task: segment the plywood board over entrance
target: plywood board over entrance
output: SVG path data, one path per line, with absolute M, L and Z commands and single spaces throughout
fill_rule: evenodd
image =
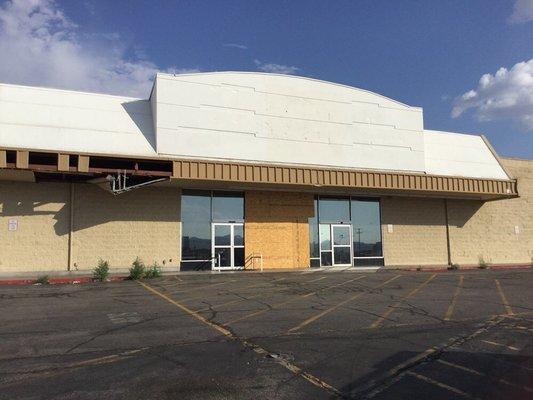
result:
M 313 216 L 313 194 L 303 193 L 260 191 L 250 191 L 245 193 L 245 242 L 246 260 L 251 263 L 250 257 L 254 254 L 262 254 L 265 268 L 305 268 L 309 266 L 309 235 L 308 218 Z

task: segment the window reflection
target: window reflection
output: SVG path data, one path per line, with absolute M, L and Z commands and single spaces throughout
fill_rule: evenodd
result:
M 310 232 L 309 230 L 310 246 L 310 258 L 316 258 L 320 257 L 319 245 L 318 222 L 318 200 L 315 196 L 314 203 L 314 216 L 308 219 L 309 226 Z
M 315 216 L 309 219 L 310 251 L 311 258 L 320 257 L 322 266 L 342 263 L 351 264 L 351 260 L 346 261 L 346 254 L 350 254 L 350 246 L 343 250 L 336 250 L 332 255 L 332 239 L 338 245 L 350 245 L 350 228 L 352 232 L 352 238 L 353 256 L 362 260 L 366 257 L 382 257 L 380 206 L 379 199 L 362 198 L 326 197 L 316 196 L 315 201 Z M 340 226 L 334 228 L 334 238 L 331 237 L 331 225 L 339 223 L 346 224 L 345 228 Z M 361 264 L 356 259 L 355 264 Z
M 213 221 L 221 221 L 225 222 L 234 221 L 244 221 L 244 198 L 241 193 L 229 192 L 213 192 Z
M 182 192 L 181 205 L 182 237 L 182 260 L 205 260 L 210 259 L 211 255 L 211 197 L 209 191 L 186 191 Z
M 320 197 L 319 202 L 319 210 L 320 222 L 350 222 L 350 202 L 349 198 L 338 198 Z
M 234 192 L 216 192 L 197 190 L 183 190 L 181 198 L 182 246 L 182 260 L 211 260 L 211 225 L 213 221 L 225 222 L 234 221 L 244 221 L 244 197 L 242 193 Z M 217 235 L 217 241 L 229 241 L 231 236 L 228 233 Z M 236 232 L 236 239 L 242 246 L 243 240 L 243 234 Z
M 351 208 L 352 209 L 354 253 L 354 257 L 378 257 L 382 255 L 380 216 L 379 202 L 375 200 L 359 200 L 352 199 Z

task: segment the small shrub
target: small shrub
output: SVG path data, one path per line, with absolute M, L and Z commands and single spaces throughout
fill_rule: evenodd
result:
M 448 268 L 448 270 L 457 270 L 459 269 L 459 265 L 456 263 L 452 263 Z
M 160 267 L 156 261 L 155 263 L 148 267 L 146 270 L 144 277 L 148 279 L 160 277 L 162 276 L 162 272 Z
M 106 281 L 108 277 L 109 273 L 109 262 L 102 259 L 98 259 L 98 265 L 93 270 L 93 276 L 94 280 L 102 282 Z
M 487 268 L 487 264 L 483 257 L 481 255 L 479 258 L 479 268 L 481 269 L 485 269 Z
M 36 284 L 40 284 L 44 285 L 45 284 L 49 284 L 49 279 L 48 275 L 42 275 L 44 276 L 39 276 L 35 281 L 34 283 Z
M 145 264 L 143 262 L 139 257 L 137 257 L 132 264 L 132 266 L 129 270 L 129 279 L 133 280 L 137 280 L 142 278 L 145 276 L 146 270 Z

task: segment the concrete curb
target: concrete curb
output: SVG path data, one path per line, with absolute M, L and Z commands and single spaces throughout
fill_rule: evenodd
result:
M 81 276 L 77 277 L 52 277 L 48 278 L 49 284 L 80 284 L 96 282 L 93 277 L 85 276 Z M 0 279 L 0 285 L 31 285 L 36 284 L 36 279 L 25 278 L 21 279 Z M 108 278 L 107 282 L 113 282 L 126 280 L 129 278 L 126 276 L 113 276 Z
M 441 266 L 435 267 L 401 267 L 397 268 L 391 267 L 387 268 L 381 267 L 375 271 L 392 271 L 415 272 L 456 272 L 467 271 L 469 272 L 487 270 L 502 270 L 525 269 L 533 269 L 533 264 L 496 264 L 490 265 L 483 269 L 476 265 L 459 266 L 456 270 Z M 63 276 L 49 277 L 47 281 L 51 284 L 80 284 L 96 282 L 92 276 L 81 276 Z M 16 278 L 0 279 L 0 285 L 34 285 L 37 278 L 24 277 L 26 278 Z M 311 269 L 276 269 L 274 270 L 268 270 L 261 272 L 264 273 L 291 272 L 300 273 Z M 162 277 L 169 277 L 183 275 L 195 275 L 199 273 L 190 271 L 182 272 L 177 272 L 165 273 Z M 113 275 L 108 278 L 108 282 L 115 282 L 128 280 L 128 275 Z M 240 273 L 262 273 L 258 271 L 245 271 L 232 271 L 216 272 L 216 274 L 223 273 L 229 273 L 233 274 Z M 215 273 L 212 271 L 201 271 L 202 274 Z M 321 269 L 313 272 L 325 271 Z M 339 270 L 340 273 L 345 270 Z
M 437 272 L 460 271 L 467 271 L 490 270 L 501 270 L 524 269 L 533 269 L 533 265 L 531 264 L 508 265 L 502 264 L 497 264 L 493 265 L 488 265 L 484 268 L 481 268 L 477 265 L 470 265 L 460 266 L 456 269 L 448 267 L 419 267 L 393 268 L 389 268 L 389 270 L 403 271 L 414 272 Z

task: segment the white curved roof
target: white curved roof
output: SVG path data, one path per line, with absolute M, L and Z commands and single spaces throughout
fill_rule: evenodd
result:
M 1 84 L 0 89 L 0 147 L 21 148 L 134 156 L 193 158 L 332 167 L 424 172 L 435 174 L 507 179 L 507 175 L 481 138 L 473 136 L 424 131 L 422 109 L 410 106 L 369 91 L 313 79 L 277 74 L 237 72 L 220 72 L 176 75 L 157 74 L 149 100 L 79 92 Z M 462 150 L 443 157 L 448 148 L 457 148 L 458 143 Z

